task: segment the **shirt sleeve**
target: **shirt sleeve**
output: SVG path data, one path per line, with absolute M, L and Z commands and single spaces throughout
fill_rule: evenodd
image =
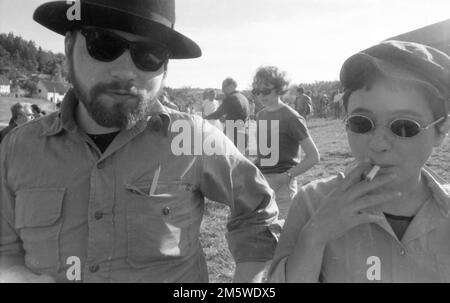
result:
M 292 117 L 289 121 L 289 132 L 291 136 L 295 141 L 299 142 L 309 137 L 310 137 L 304 118 L 298 115 L 299 116 Z
M 227 107 L 226 109 L 227 103 L 228 102 L 222 102 L 222 103 L 217 110 L 206 117 L 204 118 L 207 119 L 214 120 L 219 119 L 227 113 Z
M 236 263 L 249 262 L 264 262 L 272 259 L 281 229 L 278 219 L 278 208 L 274 199 L 274 194 L 260 171 L 248 160 L 242 155 L 228 138 L 212 126 L 205 125 L 205 145 L 210 140 L 214 141 L 216 154 L 212 155 L 205 154 L 202 158 L 200 177 L 200 189 L 205 196 L 214 201 L 228 205 L 230 209 L 230 215 L 228 219 L 226 236 L 230 251 L 234 258 Z
M 303 227 L 308 221 L 311 215 L 306 206 L 305 196 L 301 188 L 294 199 L 289 211 L 289 213 L 284 225 L 282 233 L 269 272 L 269 282 L 284 283 L 286 282 L 285 274 L 286 272 L 285 268 L 287 259 L 292 252 L 296 244 L 298 236 Z
M 301 188 L 293 199 L 293 201 L 281 235 L 269 273 L 269 282 L 282 283 L 286 282 L 286 265 L 287 259 L 292 253 L 295 247 L 300 232 L 320 205 L 321 199 L 334 187 L 335 181 L 324 183 L 313 182 Z
M 7 173 L 8 169 L 7 164 L 7 153 L 11 145 L 10 136 L 4 139 L 6 140 L 0 146 L 1 147 L 0 156 L 0 200 L 0 268 L 4 268 L 15 265 L 24 265 L 24 252 L 22 247 L 22 243 L 14 227 L 15 222 L 14 209 L 14 196 L 7 183 Z

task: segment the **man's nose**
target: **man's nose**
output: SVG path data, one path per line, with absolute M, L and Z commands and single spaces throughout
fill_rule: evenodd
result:
M 391 136 L 390 131 L 387 127 L 379 126 L 375 128 L 376 129 L 372 132 L 371 137 L 369 143 L 369 148 L 374 152 L 381 153 L 379 152 L 384 152 L 388 151 L 391 148 L 392 144 L 392 140 Z
M 137 72 L 134 63 L 128 50 L 126 50 L 121 56 L 114 61 L 109 64 L 111 64 L 110 71 L 111 76 L 115 79 L 125 81 L 135 80 Z

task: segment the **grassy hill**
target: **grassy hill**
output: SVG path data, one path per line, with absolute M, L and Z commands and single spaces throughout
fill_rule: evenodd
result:
M 39 99 L 21 98 L 1 97 L 0 95 L 0 129 L 8 125 L 9 121 L 11 117 L 10 107 L 14 104 L 18 102 L 27 102 L 33 104 L 38 104 L 42 109 L 48 113 L 55 111 L 54 104 L 45 100 Z

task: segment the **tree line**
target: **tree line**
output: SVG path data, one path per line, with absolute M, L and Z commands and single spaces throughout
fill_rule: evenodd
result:
M 18 86 L 28 91 L 32 95 L 35 91 L 35 87 L 38 81 L 38 75 L 46 74 L 49 80 L 62 81 L 67 78 L 67 68 L 65 64 L 65 55 L 61 53 L 54 53 L 50 51 L 43 50 L 40 46 L 36 46 L 35 41 L 25 41 L 21 36 L 16 36 L 12 33 L 0 33 L 0 74 L 4 75 L 11 81 L 13 87 Z

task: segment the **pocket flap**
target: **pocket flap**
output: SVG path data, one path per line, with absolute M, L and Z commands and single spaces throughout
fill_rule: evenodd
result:
M 16 193 L 15 220 L 15 227 L 18 229 L 26 227 L 31 227 L 48 226 L 54 224 L 61 215 L 62 203 L 65 191 L 65 188 L 40 188 L 38 189 L 29 189 L 21 190 Z
M 133 193 L 141 195 L 149 198 L 152 197 L 168 197 L 172 196 L 177 192 L 193 192 L 199 190 L 195 185 L 188 182 L 182 181 L 160 181 L 156 184 L 153 193 L 151 189 L 152 182 L 142 182 L 131 184 L 125 184 L 125 188 L 129 191 Z

